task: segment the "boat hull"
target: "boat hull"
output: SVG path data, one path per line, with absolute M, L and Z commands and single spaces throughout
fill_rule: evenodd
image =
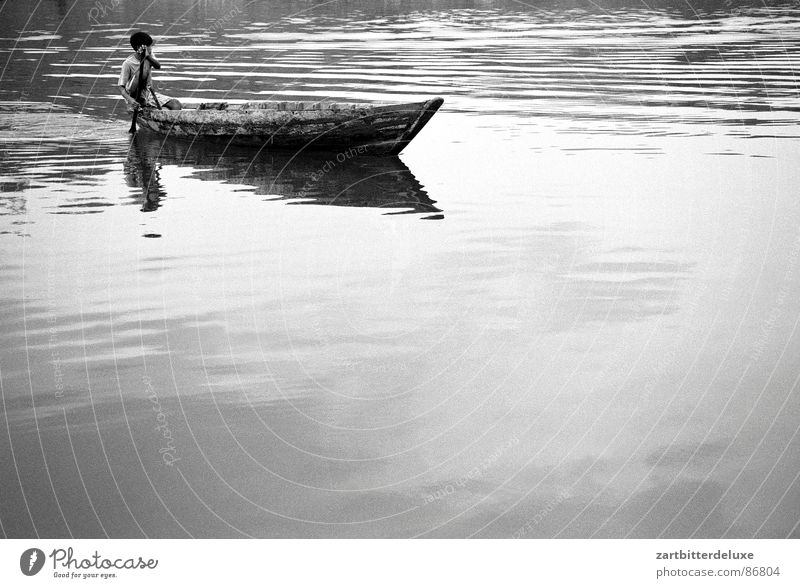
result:
M 214 139 L 236 144 L 272 149 L 348 151 L 352 154 L 385 155 L 398 155 L 421 130 L 444 102 L 440 97 L 417 103 L 377 105 L 353 103 L 260 101 L 241 104 L 221 102 L 197 104 L 178 111 L 144 108 L 137 119 L 139 127 L 169 136 L 196 139 Z

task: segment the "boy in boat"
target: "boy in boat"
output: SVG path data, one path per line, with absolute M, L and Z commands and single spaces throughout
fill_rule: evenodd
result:
M 157 108 L 161 107 L 172 110 L 179 110 L 183 107 L 179 101 L 154 91 L 152 86 L 151 69 L 161 69 L 161 65 L 152 52 L 153 39 L 145 32 L 136 32 L 130 38 L 130 43 L 135 52 L 123 62 L 118 84 L 119 91 L 129 106 L 129 111 L 141 105 Z M 144 61 L 142 76 L 143 82 L 143 87 L 138 105 L 134 97 L 138 84 L 140 64 Z

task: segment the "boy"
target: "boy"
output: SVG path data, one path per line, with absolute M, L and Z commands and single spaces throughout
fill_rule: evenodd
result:
M 143 73 L 143 87 L 140 97 L 140 103 L 150 107 L 160 107 L 172 110 L 179 110 L 183 107 L 179 101 L 154 91 L 152 87 L 151 69 L 161 69 L 161 64 L 154 56 L 152 52 L 153 39 L 147 33 L 137 32 L 130 37 L 130 43 L 135 52 L 126 59 L 123 63 L 118 83 L 120 93 L 129 105 L 129 110 L 133 110 L 137 105 L 135 98 L 136 90 L 138 83 L 140 63 L 144 60 Z

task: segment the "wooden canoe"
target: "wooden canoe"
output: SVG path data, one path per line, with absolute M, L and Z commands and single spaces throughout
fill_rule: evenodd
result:
M 230 143 L 275 149 L 343 151 L 354 150 L 359 154 L 372 155 L 397 155 L 414 138 L 443 103 L 441 97 L 422 102 L 403 104 L 379 104 L 357 103 L 258 101 L 238 104 L 223 102 L 211 102 L 189 105 L 178 111 L 143 108 L 138 118 L 139 127 L 174 137 L 218 139 Z

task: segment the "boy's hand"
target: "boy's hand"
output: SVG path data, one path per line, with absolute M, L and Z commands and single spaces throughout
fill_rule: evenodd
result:
M 125 99 L 127 104 L 127 108 L 129 112 L 132 112 L 141 108 L 141 105 L 133 98 L 129 96 L 128 95 Z

